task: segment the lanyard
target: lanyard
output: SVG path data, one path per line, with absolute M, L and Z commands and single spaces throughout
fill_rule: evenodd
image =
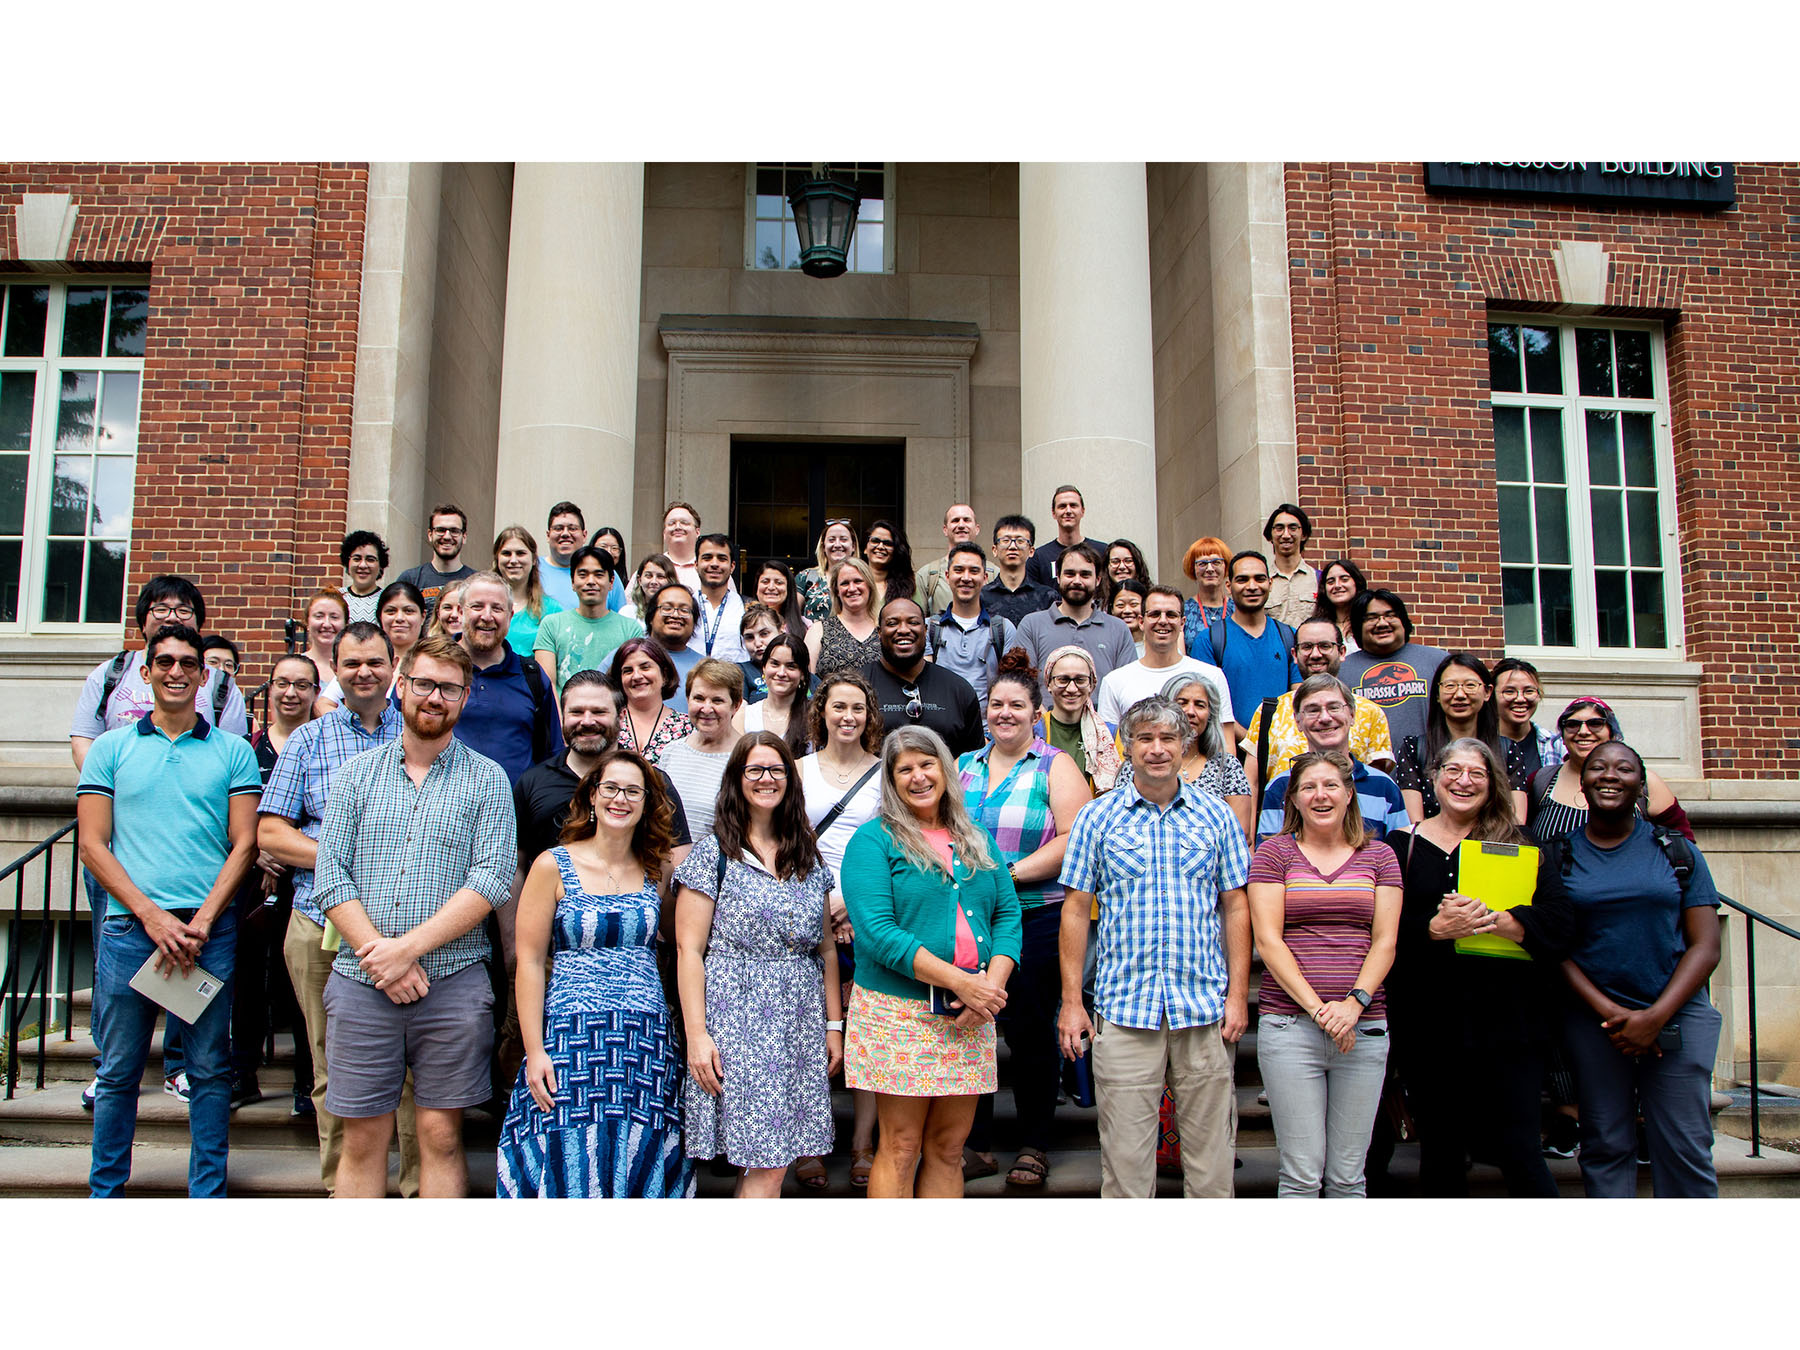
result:
M 728 588 L 709 624 L 707 620 L 707 605 L 703 593 L 698 597 L 700 602 L 702 634 L 705 651 L 709 657 L 712 653 L 714 641 L 722 622 L 723 611 L 730 598 L 730 592 Z

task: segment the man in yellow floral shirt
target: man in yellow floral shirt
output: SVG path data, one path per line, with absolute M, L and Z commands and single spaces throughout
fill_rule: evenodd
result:
M 1337 674 L 1346 650 L 1335 623 L 1319 620 L 1302 623 L 1296 631 L 1294 658 L 1303 678 L 1320 673 Z M 1386 716 L 1380 706 L 1367 699 L 1357 698 L 1349 751 L 1358 760 L 1390 772 L 1395 762 Z M 1295 718 L 1292 691 L 1282 694 L 1274 709 L 1268 758 L 1267 781 L 1288 770 L 1294 758 L 1308 746 Z M 1262 713 L 1258 707 L 1240 746 L 1252 784 L 1252 796 L 1262 787 L 1256 772 Z

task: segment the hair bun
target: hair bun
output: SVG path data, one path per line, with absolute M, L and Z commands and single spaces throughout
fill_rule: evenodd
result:
M 1028 651 L 1022 646 L 1014 646 L 1006 651 L 999 657 L 997 665 L 997 674 L 1022 677 L 1036 683 L 1040 674 L 1032 664 Z

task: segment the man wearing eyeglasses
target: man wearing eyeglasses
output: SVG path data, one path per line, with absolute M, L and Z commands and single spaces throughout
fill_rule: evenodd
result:
M 679 712 L 687 712 L 686 676 L 704 656 L 704 652 L 690 645 L 699 611 L 694 592 L 681 582 L 670 582 L 649 598 L 650 612 L 647 634 L 663 647 L 677 671 L 678 685 L 667 705 Z
M 409 582 L 418 588 L 425 602 L 425 619 L 428 625 L 440 594 L 447 586 L 474 573 L 475 569 L 460 560 L 466 542 L 468 523 L 467 514 L 453 502 L 434 506 L 429 517 L 428 541 L 432 551 L 431 560 L 404 571 L 398 579 Z
M 939 733 L 955 756 L 981 747 L 986 739 L 980 704 L 968 680 L 925 659 L 926 627 L 924 613 L 911 597 L 894 597 L 881 606 L 878 623 L 880 658 L 862 667 L 862 674 L 870 681 L 882 710 L 883 724 L 890 731 L 900 726 L 923 725 Z
M 461 1131 L 463 1110 L 490 1099 L 494 995 L 486 965 L 493 953 L 482 921 L 509 899 L 517 860 L 515 821 L 507 775 L 499 765 L 453 738 L 474 669 L 468 651 L 445 636 L 423 638 L 409 653 L 398 681 L 403 729 L 399 739 L 342 766 L 328 803 L 318 844 L 315 900 L 343 936 L 326 989 L 327 1109 L 344 1122 L 344 1144 L 337 1177 L 338 1198 L 379 1197 L 385 1193 L 387 1155 L 406 1072 L 413 1073 L 424 1198 L 465 1195 L 468 1180 Z
M 1344 641 L 1334 622 L 1324 619 L 1303 621 L 1296 630 L 1292 659 L 1303 679 L 1318 674 L 1338 675 L 1345 655 Z M 1356 697 L 1348 750 L 1353 758 L 1390 772 L 1396 764 L 1386 717 L 1379 706 L 1367 699 Z M 1294 691 L 1289 691 L 1278 698 L 1271 720 L 1271 736 L 1266 760 L 1268 778 L 1286 772 L 1294 759 L 1308 747 L 1294 709 Z M 1253 796 L 1261 790 L 1258 753 L 1261 739 L 1262 709 L 1252 715 L 1243 748 Z
M 1409 829 L 1411 823 L 1400 788 L 1388 774 L 1366 765 L 1349 750 L 1356 698 L 1347 684 L 1337 675 L 1322 673 L 1309 676 L 1292 691 L 1297 720 L 1309 750 L 1319 752 L 1335 750 L 1350 755 L 1358 807 L 1370 840 L 1380 840 L 1390 833 Z M 1290 774 L 1286 771 L 1273 777 L 1261 796 L 1257 835 L 1258 844 L 1281 830 Z
M 1030 614 L 1056 605 L 1061 598 L 1056 586 L 1039 583 L 1028 575 L 1027 566 L 1033 554 L 1035 527 L 1031 520 L 1021 515 L 1008 515 L 1000 518 L 993 531 L 995 574 L 982 591 L 981 602 L 985 609 L 1006 619 L 1016 627 Z
M 135 726 L 116 728 L 97 737 L 85 758 L 76 797 L 81 860 L 109 898 L 95 976 L 95 1036 L 102 1058 L 95 1094 L 90 1193 L 97 1197 L 120 1195 L 130 1175 L 139 1086 L 159 1006 L 129 983 L 148 960 L 166 977 L 201 967 L 222 989 L 234 974 L 237 919 L 230 903 L 253 863 L 256 850 L 255 807 L 262 785 L 254 754 L 244 737 L 217 733 L 193 705 L 204 671 L 200 633 L 184 623 L 166 622 L 149 638 L 141 670 L 153 692 L 154 706 Z M 224 1196 L 230 1109 L 229 998 L 219 993 L 189 1025 L 170 1015 L 170 1026 L 185 1030 L 186 1072 L 191 1083 L 189 1195 Z
M 575 610 L 579 602 L 571 572 L 573 554 L 587 542 L 584 515 L 574 502 L 561 501 L 551 507 L 547 517 L 545 549 L 538 559 L 538 571 L 544 594 L 555 601 L 565 611 Z

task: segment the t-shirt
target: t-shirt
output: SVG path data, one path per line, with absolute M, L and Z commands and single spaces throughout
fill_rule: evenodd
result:
M 841 876 L 843 857 L 851 837 L 859 827 L 879 814 L 883 778 L 878 769 L 855 792 L 830 826 L 817 840 L 820 851 L 835 877 Z M 813 754 L 798 761 L 808 823 L 816 828 L 819 823 L 843 797 L 855 782 L 840 785 L 829 780 Z
M 978 748 L 987 740 L 979 705 L 972 687 L 961 677 L 930 662 L 924 663 L 916 680 L 903 683 L 877 659 L 863 667 L 861 673 L 869 680 L 881 709 L 884 728 L 888 731 L 913 724 L 931 728 L 944 739 L 953 757 Z M 917 689 L 921 716 L 910 718 L 905 710 L 910 701 L 904 689 Z
M 1223 670 L 1233 706 L 1247 716 L 1253 715 L 1265 698 L 1278 698 L 1299 682 L 1299 673 L 1277 621 L 1267 616 L 1261 636 L 1253 637 L 1232 616 L 1223 621 L 1223 652 L 1214 651 L 1209 629 L 1202 630 L 1192 655 Z
M 1655 826 L 1639 818 L 1631 835 L 1621 844 L 1607 849 L 1593 843 L 1580 828 L 1565 838 L 1569 862 L 1566 882 L 1560 872 L 1546 875 L 1542 883 L 1560 888 L 1575 909 L 1577 934 L 1569 956 L 1601 991 L 1625 1007 L 1642 1008 L 1654 1003 L 1668 983 L 1685 948 L 1681 912 L 1690 907 L 1716 907 L 1720 902 L 1708 865 L 1698 849 L 1688 844 L 1695 866 L 1684 896 L 1666 852 L 1655 840 Z
M 1384 843 L 1366 843 L 1329 875 L 1321 874 L 1291 835 L 1276 835 L 1259 845 L 1249 867 L 1248 884 L 1278 884 L 1285 888 L 1282 938 L 1314 992 L 1325 1002 L 1341 1001 L 1357 983 L 1357 977 L 1370 948 L 1377 886 L 1401 887 L 1404 881 L 1394 852 Z M 1274 977 L 1264 978 L 1259 996 L 1260 1013 L 1308 1015 Z M 1383 985 L 1377 985 L 1364 1015 L 1381 1018 L 1387 1013 Z
M 1218 703 L 1217 718 L 1222 723 L 1233 721 L 1233 703 L 1225 675 L 1218 667 L 1183 655 L 1175 664 L 1163 667 L 1147 667 L 1139 660 L 1113 670 L 1102 679 L 1097 702 L 1098 715 L 1110 726 L 1116 729 L 1125 712 L 1137 701 L 1158 694 L 1170 679 L 1179 674 L 1196 674 L 1208 680 L 1215 689 Z
M 690 647 L 668 652 L 670 659 L 676 670 L 677 676 L 677 686 L 673 695 L 667 700 L 668 706 L 677 711 L 685 714 L 688 706 L 686 688 L 687 674 L 704 658 L 702 653 Z
M 409 582 L 418 588 L 425 602 L 424 609 L 427 622 L 435 610 L 437 600 L 443 589 L 451 584 L 474 574 L 476 569 L 467 564 L 462 564 L 453 572 L 441 572 L 430 562 L 420 564 L 401 573 L 398 580 Z
M 1381 840 L 1389 833 L 1410 829 L 1411 824 L 1400 788 L 1389 775 L 1352 758 L 1353 782 L 1365 828 L 1372 839 Z M 1257 826 L 1258 841 L 1280 834 L 1282 828 L 1290 774 L 1285 772 L 1272 779 L 1264 790 Z
M 125 666 L 104 710 L 98 706 L 107 674 L 114 657 L 102 662 L 89 673 L 80 692 L 68 734 L 95 740 L 108 730 L 135 725 L 155 708 L 154 694 L 142 672 L 144 652 L 135 649 L 128 653 Z M 248 735 L 247 717 L 241 690 L 234 681 L 219 717 L 220 729 L 238 736 Z M 223 675 L 215 668 L 205 667 L 195 701 L 196 710 L 209 724 L 213 719 L 216 686 Z
M 197 910 L 203 905 L 230 853 L 229 813 L 232 796 L 261 797 L 262 781 L 255 752 L 243 736 L 217 733 L 204 718 L 172 740 L 146 715 L 133 725 L 107 731 L 95 740 L 85 759 L 76 793 L 104 795 L 112 801 L 113 819 L 109 849 L 135 885 L 160 909 Z M 129 915 L 127 907 L 109 895 L 108 915 Z
M 657 767 L 665 771 L 680 797 L 687 815 L 690 831 L 701 837 L 711 834 L 721 784 L 732 747 L 714 753 L 697 750 L 689 737 L 669 744 L 661 754 Z
M 1106 551 L 1106 545 L 1085 537 L 1073 545 L 1064 545 L 1053 535 L 1050 539 L 1036 548 L 1028 560 L 1026 574 L 1028 579 L 1055 589 L 1057 568 L 1063 553 L 1069 548 L 1086 543 L 1104 558 Z
M 1381 707 L 1388 720 L 1391 744 L 1398 747 L 1407 736 L 1426 736 L 1427 695 L 1432 675 L 1449 654 L 1446 650 L 1409 642 L 1392 654 L 1377 657 L 1365 651 L 1350 652 L 1341 663 L 1340 676 L 1359 698 L 1367 698 Z
M 1079 723 L 1064 723 L 1054 716 L 1046 714 L 1043 719 L 1043 734 L 1046 741 L 1055 748 L 1071 756 L 1074 762 L 1085 769 L 1086 756 Z
M 562 611 L 563 607 L 547 595 L 543 599 L 543 616 L 534 618 L 529 608 L 519 608 L 513 613 L 507 633 L 506 641 L 509 647 L 524 659 L 533 659 L 536 636 L 543 618 Z
M 555 661 L 558 694 L 573 674 L 585 669 L 606 669 L 616 649 L 631 638 L 643 635 L 644 627 L 635 620 L 610 611 L 598 619 L 589 619 L 573 609 L 546 615 L 538 624 L 533 649 L 551 652 Z
M 540 556 L 538 560 L 539 579 L 546 597 L 555 601 L 559 610 L 573 610 L 579 607 L 579 598 L 573 590 L 570 568 L 557 564 L 547 556 Z

